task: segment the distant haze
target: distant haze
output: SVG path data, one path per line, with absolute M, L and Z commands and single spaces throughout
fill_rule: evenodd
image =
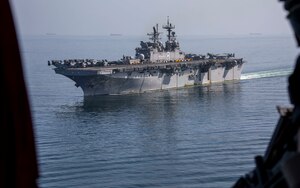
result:
M 143 35 L 152 30 L 152 26 L 157 23 L 162 24 L 166 22 L 167 16 L 170 16 L 170 21 L 176 25 L 176 30 L 178 35 L 216 35 L 260 33 L 263 34 L 290 34 L 291 30 L 286 18 L 286 14 L 281 3 L 276 0 L 11 0 L 12 5 L 17 23 L 18 30 L 21 35 L 44 35 L 48 33 L 60 35 L 108 35 L 112 33 L 127 35 Z

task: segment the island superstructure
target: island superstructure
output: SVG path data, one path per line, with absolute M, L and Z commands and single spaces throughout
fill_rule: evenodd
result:
M 161 33 L 158 30 L 158 24 L 154 27 L 152 33 L 148 33 L 149 39 L 147 42 L 141 41 L 140 46 L 135 49 L 136 52 L 135 57 L 127 56 L 123 56 L 120 60 L 114 61 L 87 59 L 50 60 L 47 65 L 53 65 L 56 73 L 63 75 L 71 79 L 75 82 L 75 86 L 81 87 L 85 96 L 108 95 L 117 94 L 140 93 L 148 91 L 168 89 L 194 85 L 202 85 L 215 83 L 240 79 L 244 62 L 242 58 L 235 58 L 235 53 L 217 54 L 208 53 L 207 55 L 187 54 L 180 50 L 180 45 L 176 38 L 176 33 L 174 32 L 175 26 L 170 23 L 168 18 L 167 24 L 161 27 L 167 31 L 167 41 L 163 44 L 160 37 Z

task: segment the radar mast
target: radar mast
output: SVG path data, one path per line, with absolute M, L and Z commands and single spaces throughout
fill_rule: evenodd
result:
M 172 37 L 176 36 L 175 35 L 174 31 L 172 34 L 172 30 L 175 29 L 175 25 L 172 25 L 169 21 L 169 15 L 167 18 L 167 24 L 165 25 L 163 25 L 163 29 L 166 29 L 168 31 L 167 38 L 168 36 L 168 41 L 171 41 Z
M 158 24 L 156 24 L 156 27 L 153 27 L 153 32 L 151 33 L 147 33 L 147 35 L 148 35 L 150 40 L 151 40 L 155 43 L 159 41 L 161 38 L 158 36 L 162 33 L 160 32 L 158 32 Z

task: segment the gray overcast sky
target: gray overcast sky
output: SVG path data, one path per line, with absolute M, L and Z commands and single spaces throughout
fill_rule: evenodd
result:
M 176 26 L 177 35 L 195 35 L 242 34 L 256 33 L 269 34 L 290 34 L 291 30 L 287 21 L 285 18 L 286 14 L 281 3 L 276 0 L 11 0 L 19 31 L 23 35 L 43 35 L 47 33 L 55 33 L 59 35 L 107 35 L 111 33 L 120 33 L 126 35 L 143 35 L 147 32 L 151 31 L 153 25 L 157 23 L 161 24 L 166 22 L 166 17 L 170 15 L 170 19 Z

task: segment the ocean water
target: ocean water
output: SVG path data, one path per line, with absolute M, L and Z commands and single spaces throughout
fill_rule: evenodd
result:
M 20 39 L 25 74 L 32 108 L 40 174 L 39 187 L 211 187 L 230 187 L 240 177 L 254 168 L 254 156 L 263 155 L 279 117 L 275 105 L 289 105 L 287 89 L 287 77 L 292 70 L 297 53 L 293 38 L 289 36 L 263 36 L 183 36 L 179 38 L 183 51 L 204 54 L 208 52 L 216 53 L 233 52 L 247 61 L 240 81 L 201 87 L 194 87 L 120 96 L 103 96 L 84 99 L 82 91 L 74 86 L 73 82 L 65 77 L 58 75 L 47 65 L 47 61 L 53 59 L 82 58 L 109 59 L 119 59 L 123 54 L 132 55 L 140 40 L 146 40 L 144 36 L 139 37 L 131 36 L 112 37 L 28 36 Z

